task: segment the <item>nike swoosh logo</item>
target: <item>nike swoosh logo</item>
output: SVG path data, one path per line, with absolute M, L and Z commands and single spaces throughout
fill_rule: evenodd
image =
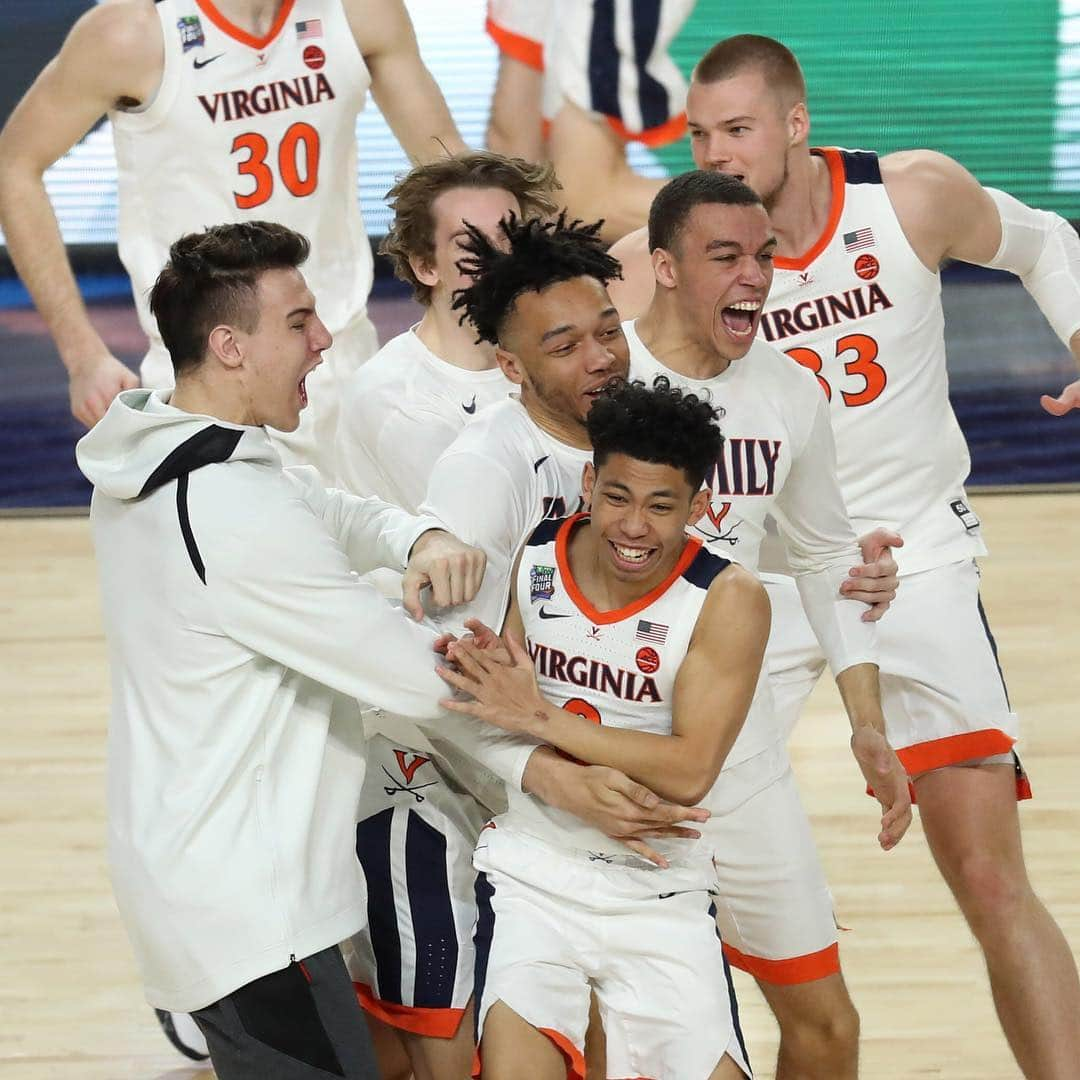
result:
M 472 399 L 468 404 L 462 403 L 463 410 L 468 414 L 473 414 L 476 410 L 476 398 L 474 394 Z
M 667 892 L 658 894 L 658 899 L 665 899 L 673 897 L 678 894 L 675 892 Z
M 201 60 L 198 58 L 193 59 L 193 65 L 196 70 L 200 69 L 215 61 L 217 59 L 224 55 L 224 53 L 205 59 Z
M 534 473 L 538 472 L 539 468 L 544 462 L 548 460 L 549 455 L 544 456 L 533 463 Z
M 553 613 L 546 611 L 542 604 L 539 610 L 539 617 L 542 619 L 552 619 L 572 617 L 570 613 Z

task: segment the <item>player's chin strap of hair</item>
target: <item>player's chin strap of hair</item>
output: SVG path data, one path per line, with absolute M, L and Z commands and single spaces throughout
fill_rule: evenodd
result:
M 991 188 L 984 188 L 997 206 L 1001 221 L 1002 240 L 993 259 L 984 265 L 1009 271 L 1017 275 L 1061 340 L 1067 345 L 1080 328 L 1080 240 L 1075 229 L 1066 220 L 1054 213 L 1031 208 L 1005 192 Z

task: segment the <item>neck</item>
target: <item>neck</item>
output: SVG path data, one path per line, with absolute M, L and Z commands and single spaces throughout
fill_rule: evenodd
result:
M 531 419 L 540 429 L 560 442 L 576 449 L 591 450 L 591 444 L 585 424 L 575 417 L 569 417 L 553 410 L 540 400 L 531 388 L 523 385 L 520 396 L 520 401 Z
M 460 324 L 458 314 L 450 309 L 441 299 L 436 299 L 426 311 L 415 331 L 418 337 L 435 356 L 453 366 L 472 371 L 484 371 L 496 367 L 494 347 L 485 342 L 477 343 L 475 330 L 469 325 Z
M 653 299 L 645 314 L 636 321 L 635 328 L 640 339 L 657 360 L 674 372 L 696 380 L 707 380 L 724 372 L 732 362 L 716 351 L 711 342 L 702 342 L 693 337 L 688 329 L 690 323 L 683 317 L 679 307 L 676 291 L 658 285 Z
M 192 414 L 206 416 L 239 425 L 255 426 L 256 422 L 243 402 L 215 387 L 196 373 L 177 379 L 175 388 L 169 400 L 170 406 Z
M 210 0 L 214 7 L 233 24 L 256 36 L 264 35 L 272 26 L 285 0 Z
M 767 207 L 774 233 L 778 239 L 777 255 L 788 258 L 799 258 L 812 247 L 824 231 L 831 210 L 832 196 L 829 168 L 823 156 L 810 154 L 808 147 L 804 145 L 794 149 L 789 156 L 787 179 L 779 190 L 770 198 Z

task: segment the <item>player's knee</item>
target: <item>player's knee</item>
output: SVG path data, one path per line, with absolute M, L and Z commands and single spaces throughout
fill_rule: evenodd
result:
M 1014 868 L 1004 860 L 986 852 L 970 852 L 961 856 L 950 877 L 959 902 L 976 936 L 981 939 L 985 933 L 1000 933 L 1002 926 L 1015 925 L 1017 915 L 1030 896 L 1030 887 L 1022 868 Z
M 855 1008 L 849 999 L 828 1009 L 791 1017 L 781 1025 L 782 1038 L 791 1059 L 813 1062 L 816 1067 L 835 1066 L 838 1071 L 856 1057 L 860 1031 L 860 1018 Z

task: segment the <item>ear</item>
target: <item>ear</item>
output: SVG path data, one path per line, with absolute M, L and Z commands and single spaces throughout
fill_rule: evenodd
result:
M 708 489 L 702 488 L 693 497 L 691 501 L 687 521 L 688 526 L 696 524 L 705 514 L 709 506 L 711 499 L 711 493 Z
M 225 367 L 231 369 L 236 369 L 242 366 L 245 356 L 243 345 L 233 327 L 226 325 L 220 325 L 213 328 L 208 337 L 208 353 Z
M 655 278 L 658 284 L 666 288 L 671 289 L 677 287 L 677 272 L 674 259 L 670 252 L 662 248 L 657 248 L 650 254 Z
M 586 510 L 591 510 L 592 499 L 595 486 L 596 476 L 595 467 L 591 461 L 584 464 L 582 478 L 582 495 L 584 506 Z
M 524 370 L 517 355 L 496 345 L 495 352 L 495 358 L 504 375 L 512 382 L 520 386 L 524 381 Z
M 804 102 L 797 102 L 788 113 L 789 146 L 794 146 L 807 142 L 809 138 L 810 126 L 808 111 Z
M 433 288 L 439 284 L 440 280 L 437 270 L 422 257 L 410 255 L 408 259 L 409 265 L 417 280 L 428 287 Z

